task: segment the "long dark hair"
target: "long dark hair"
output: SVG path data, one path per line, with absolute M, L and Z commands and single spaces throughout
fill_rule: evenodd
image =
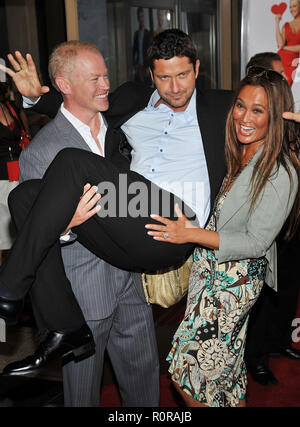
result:
M 10 86 L 8 82 L 0 82 L 0 102 L 3 103 L 8 100 L 8 93 Z
M 298 183 L 300 183 L 300 164 L 299 157 L 300 139 L 298 135 L 298 129 L 299 125 L 292 121 L 283 119 L 281 114 L 286 111 L 293 111 L 294 102 L 292 93 L 288 84 L 282 75 L 272 70 L 268 70 L 258 67 L 254 67 L 249 70 L 247 75 L 240 83 L 235 95 L 234 100 L 228 115 L 226 125 L 226 132 L 225 153 L 229 177 L 233 177 L 241 167 L 241 145 L 237 138 L 233 121 L 233 110 L 239 94 L 245 86 L 258 86 L 263 88 L 267 96 L 269 117 L 268 129 L 265 142 L 263 144 L 261 153 L 254 167 L 250 185 L 251 209 L 262 192 L 268 180 L 272 174 L 278 170 L 279 165 L 283 166 L 289 175 L 291 186 L 297 184 L 293 182 L 289 161 L 290 161 L 294 167 L 298 177 Z M 295 231 L 299 223 L 300 209 L 300 194 L 299 189 L 291 212 L 285 238 L 291 237 Z

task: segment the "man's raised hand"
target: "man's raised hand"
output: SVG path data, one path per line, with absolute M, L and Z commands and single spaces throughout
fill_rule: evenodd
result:
M 35 64 L 30 54 L 27 53 L 25 59 L 19 51 L 15 51 L 15 58 L 12 54 L 8 54 L 8 59 L 13 68 L 12 69 L 0 64 L 0 69 L 8 74 L 13 80 L 20 94 L 30 99 L 34 102 L 41 96 L 49 91 L 49 86 L 42 86 L 37 73 Z

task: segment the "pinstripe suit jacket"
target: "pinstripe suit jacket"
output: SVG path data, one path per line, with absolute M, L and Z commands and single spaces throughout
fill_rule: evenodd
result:
M 130 273 L 123 271 L 112 266 L 97 257 L 89 251 L 78 242 L 74 242 L 62 247 L 62 254 L 65 267 L 66 273 L 72 285 L 73 292 L 77 298 L 80 305 L 85 316 L 86 320 L 96 320 L 108 317 L 112 312 L 117 302 L 118 296 L 124 286 L 131 277 Z M 59 151 L 64 148 L 70 147 L 84 149 L 91 151 L 89 147 L 81 136 L 70 122 L 65 118 L 63 114 L 59 111 L 54 119 L 48 124 L 40 130 L 31 143 L 22 153 L 19 160 L 20 166 L 20 180 L 22 181 L 30 179 L 41 178 L 49 165 Z

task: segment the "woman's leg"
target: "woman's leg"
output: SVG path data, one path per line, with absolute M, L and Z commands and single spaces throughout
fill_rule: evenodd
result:
M 60 243 L 57 239 L 39 265 L 30 294 L 38 328 L 43 332 L 40 343 L 35 352 L 23 360 L 15 361 L 4 368 L 2 375 L 25 375 L 35 371 L 58 359 L 62 359 L 64 363 L 72 359 L 79 361 L 93 354 L 95 345 L 91 332 L 85 321 L 84 317 L 65 274 L 64 267 L 61 255 Z M 22 191 L 17 198 L 18 191 L 10 198 L 13 205 L 12 216 L 17 229 L 21 228 L 38 195 L 41 183 L 40 179 L 25 182 Z M 20 306 L 15 307 L 15 302 L 1 298 L 0 315 L 10 322 L 15 321 L 20 313 Z M 18 270 L 16 269 L 10 274 L 18 276 Z M 8 268 L 14 267 L 12 263 L 8 263 Z M 24 248 L 24 255 L 27 249 Z
M 202 403 L 188 395 L 175 381 L 172 381 L 172 383 L 174 387 L 180 395 L 182 398 L 184 402 L 187 407 L 209 407 L 209 405 L 205 404 Z M 246 407 L 246 401 L 247 400 L 243 399 L 238 402 L 237 407 Z
M 174 387 L 180 395 L 184 401 L 185 405 L 188 407 L 208 407 L 208 405 L 200 403 L 199 401 L 189 396 L 185 391 L 184 392 L 174 380 L 172 383 Z
M 78 328 L 85 323 L 84 317 L 71 288 L 69 281 L 66 276 L 62 259 L 60 244 L 58 239 L 50 249 L 38 268 L 34 283 L 31 288 L 30 293 L 33 308 L 39 329 L 58 330 L 73 328 Z M 12 214 L 13 221 L 17 230 L 20 230 L 24 223 L 25 219 L 29 213 L 39 192 L 41 180 L 32 180 L 25 183 L 22 192 L 12 195 L 11 201 L 13 205 Z M 14 269 L 10 274 L 16 275 L 19 273 Z

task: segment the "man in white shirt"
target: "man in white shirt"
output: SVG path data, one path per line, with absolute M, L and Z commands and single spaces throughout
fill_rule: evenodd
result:
M 130 273 L 116 268 L 97 257 L 76 241 L 62 247 L 62 255 L 67 276 L 89 326 L 93 333 L 96 346 L 96 354 L 78 363 L 70 362 L 63 367 L 64 402 L 66 406 L 100 406 L 100 386 L 102 377 L 105 349 L 107 350 L 120 387 L 120 392 L 123 406 L 157 406 L 159 402 L 159 365 L 151 306 L 142 301 L 135 287 Z M 103 156 L 105 151 L 106 121 L 100 112 L 108 109 L 108 96 L 109 84 L 108 73 L 102 56 L 96 46 L 81 42 L 67 42 L 55 49 L 50 58 L 50 71 L 53 85 L 62 93 L 64 102 L 54 120 L 42 129 L 23 153 L 20 160 L 20 176 L 22 180 L 41 178 L 49 165 L 59 151 L 67 147 L 81 148 Z M 86 186 L 84 195 L 77 210 L 74 226 L 93 215 L 97 209 L 93 207 L 98 198 L 93 187 Z M 31 294 L 39 328 L 47 328 L 47 315 L 42 317 L 34 300 L 45 301 L 53 296 L 41 295 L 37 286 L 33 286 Z M 60 303 L 58 295 L 55 303 Z M 59 310 L 62 314 L 66 308 Z M 56 318 L 59 326 L 60 319 Z M 65 329 L 70 325 L 64 324 Z

